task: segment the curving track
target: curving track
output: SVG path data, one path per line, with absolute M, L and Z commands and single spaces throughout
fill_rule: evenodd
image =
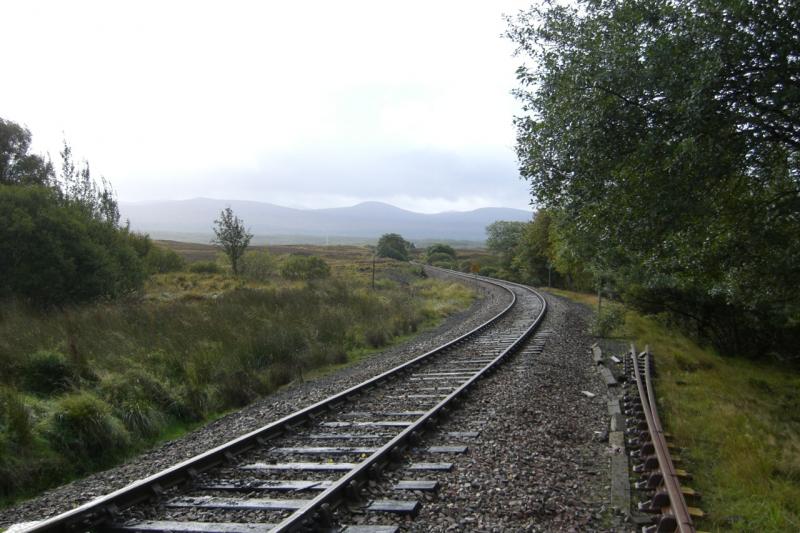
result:
M 27 531 L 214 531 L 237 532 L 270 531 L 350 531 L 392 532 L 395 526 L 361 528 L 340 523 L 338 507 L 361 513 L 398 513 L 414 516 L 421 505 L 411 495 L 418 491 L 435 490 L 435 471 L 448 468 L 447 457 L 464 451 L 456 442 L 461 435 L 453 434 L 454 445 L 428 448 L 429 462 L 410 462 L 408 452 L 421 438 L 424 431 L 457 405 L 460 396 L 520 347 L 534 331 L 547 311 L 544 298 L 528 287 L 500 281 L 482 279 L 510 292 L 513 300 L 503 311 L 471 332 L 395 368 L 246 435 L 66 513 L 40 523 Z M 405 478 L 395 487 L 398 497 L 363 505 L 358 498 L 362 487 L 389 466 L 401 469 Z

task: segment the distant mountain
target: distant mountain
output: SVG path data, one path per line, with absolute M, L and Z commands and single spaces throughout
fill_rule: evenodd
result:
M 315 243 L 325 239 L 350 241 L 373 240 L 388 232 L 398 233 L 410 240 L 484 241 L 485 237 L 485 226 L 497 220 L 528 221 L 532 215 L 530 211 L 507 208 L 482 208 L 471 211 L 430 214 L 417 213 L 379 202 L 365 202 L 350 207 L 317 209 L 295 209 L 262 202 L 198 198 L 189 200 L 140 203 L 120 203 L 122 219 L 129 219 L 133 230 L 147 232 L 157 238 L 179 238 L 182 233 L 191 241 L 207 242 L 212 233 L 211 227 L 222 209 L 229 205 L 257 237 L 291 236 L 301 242 L 305 236 Z

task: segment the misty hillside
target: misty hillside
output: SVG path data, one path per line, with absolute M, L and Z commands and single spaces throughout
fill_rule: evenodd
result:
M 508 208 L 483 208 L 471 211 L 423 214 L 405 210 L 381 202 L 366 202 L 349 207 L 320 209 L 295 209 L 262 202 L 198 198 L 189 200 L 145 203 L 121 203 L 120 207 L 123 219 L 129 219 L 132 229 L 149 233 L 157 238 L 174 238 L 207 242 L 213 222 L 223 208 L 229 205 L 257 237 L 278 236 L 292 236 L 301 240 L 303 236 L 315 241 L 326 238 L 352 240 L 372 240 L 387 232 L 399 233 L 409 240 L 484 241 L 485 227 L 496 220 L 528 221 L 532 212 Z

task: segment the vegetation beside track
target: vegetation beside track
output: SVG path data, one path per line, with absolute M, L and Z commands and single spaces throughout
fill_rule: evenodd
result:
M 0 505 L 5 505 L 65 481 L 111 465 L 166 438 L 172 438 L 231 409 L 242 406 L 284 385 L 335 365 L 345 364 L 439 322 L 442 318 L 468 306 L 474 295 L 465 286 L 421 277 L 418 268 L 388 260 L 377 262 L 373 289 L 371 252 L 366 248 L 339 253 L 333 246 L 325 258 L 332 266 L 329 278 L 307 281 L 289 280 L 278 274 L 285 257 L 260 258 L 273 267 L 260 270 L 258 276 L 233 277 L 222 267 L 173 272 L 150 276 L 143 293 L 129 299 L 80 305 L 45 312 L 8 299 L 0 305 L 0 452 Z
M 703 497 L 699 505 L 707 514 L 699 527 L 714 531 L 800 531 L 800 372 L 797 368 L 766 364 L 739 357 L 723 357 L 712 349 L 700 346 L 656 316 L 648 316 L 629 310 L 612 336 L 635 342 L 640 348 L 649 345 L 653 353 L 657 378 L 655 383 L 661 416 L 676 445 L 685 449 L 680 455 L 685 463 L 679 466 L 693 473 L 694 479 L 686 484 L 700 491 Z M 596 308 L 597 296 L 548 288 L 553 293 Z

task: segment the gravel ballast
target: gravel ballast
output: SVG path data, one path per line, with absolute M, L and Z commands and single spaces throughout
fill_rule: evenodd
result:
M 537 336 L 547 340 L 540 354 L 524 350 L 477 389 L 439 432 L 462 431 L 467 427 L 480 431 L 480 436 L 470 443 L 469 453 L 453 458 L 454 470 L 441 478 L 442 488 L 436 503 L 424 506 L 411 531 L 624 531 L 632 529 L 610 510 L 610 450 L 606 440 L 607 422 L 606 389 L 596 372 L 588 350 L 592 340 L 586 335 L 589 309 L 548 295 L 548 314 Z M 584 390 L 596 393 L 593 399 L 581 394 Z M 452 438 L 440 437 L 439 443 L 452 443 Z
M 393 347 L 333 373 L 300 383 L 294 383 L 271 395 L 241 410 L 223 417 L 178 439 L 168 442 L 129 460 L 124 464 L 48 491 L 37 497 L 0 511 L 0 529 L 16 523 L 39 520 L 57 515 L 105 494 L 109 493 L 230 440 L 234 437 L 251 431 L 385 371 L 465 333 L 492 317 L 509 304 L 510 296 L 506 291 L 490 284 L 480 283 L 480 297 L 469 309 L 450 317 L 439 327 L 422 332 L 409 341 Z M 433 278 L 444 275 L 435 271 L 429 273 Z
M 634 531 L 635 527 L 610 506 L 610 463 L 613 452 L 607 442 L 608 417 L 606 388 L 596 371 L 588 349 L 593 341 L 586 333 L 590 311 L 585 307 L 548 295 L 548 314 L 537 334 L 525 348 L 472 391 L 464 402 L 449 418 L 428 434 L 411 454 L 409 461 L 446 461 L 454 463 L 451 472 L 417 475 L 401 468 L 388 473 L 386 481 L 372 484 L 365 501 L 399 496 L 390 487 L 400 479 L 435 479 L 441 483 L 438 493 L 413 492 L 402 499 L 419 499 L 423 506 L 416 519 L 365 514 L 341 516 L 345 523 L 396 523 L 405 531 L 425 532 L 588 531 Z M 444 457 L 427 454 L 424 449 L 434 445 L 467 445 L 467 452 Z M 453 437 L 447 433 L 478 431 L 479 437 Z M 545 340 L 541 353 L 532 345 Z M 581 391 L 591 391 L 595 396 L 590 398 Z

